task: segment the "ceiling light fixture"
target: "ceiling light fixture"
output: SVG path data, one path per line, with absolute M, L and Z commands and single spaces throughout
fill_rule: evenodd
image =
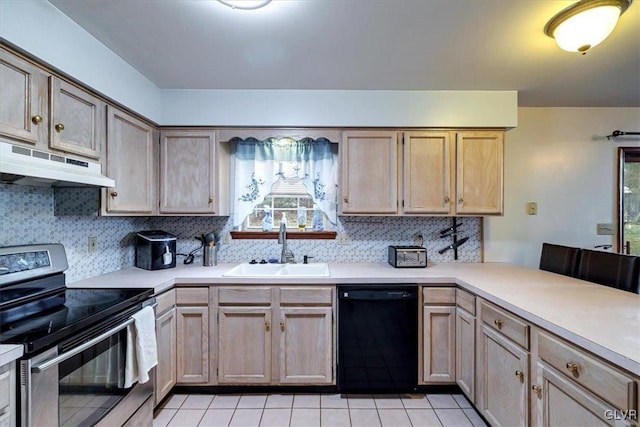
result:
M 633 0 L 582 0 L 561 11 L 548 21 L 543 32 L 548 36 L 554 38 L 561 49 L 571 52 L 578 52 L 584 55 L 586 51 L 604 41 L 611 33 L 615 27 L 619 18 L 626 10 Z
M 220 3 L 233 9 L 248 10 L 253 10 L 261 8 L 265 6 L 271 2 L 271 0 L 216 0 Z

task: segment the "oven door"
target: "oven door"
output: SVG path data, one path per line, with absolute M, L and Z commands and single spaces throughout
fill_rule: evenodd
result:
M 62 345 L 31 358 L 21 361 L 21 372 L 23 380 L 21 384 L 21 426 L 85 426 L 94 425 L 122 400 L 132 389 L 124 387 L 124 382 L 127 329 L 132 320 L 126 320 L 106 330 L 96 331 L 75 341 L 70 349 Z

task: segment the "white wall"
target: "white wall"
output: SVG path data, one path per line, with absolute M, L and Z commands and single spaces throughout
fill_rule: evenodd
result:
M 330 91 L 299 90 L 281 91 L 259 90 L 161 90 L 82 28 L 48 2 L 41 0 L 0 0 L 0 37 L 73 77 L 90 87 L 160 125 L 247 126 L 377 126 L 506 127 L 517 126 L 517 91 Z
M 272 126 L 299 126 L 428 127 L 515 127 L 517 123 L 517 91 L 404 91 L 324 90 L 163 90 L 162 125 Z
M 160 121 L 160 91 L 156 86 L 82 28 L 48 2 L 40 0 L 0 0 L 0 37 L 82 82 L 88 86 L 156 122 Z
M 600 244 L 615 244 L 614 236 L 600 236 L 596 234 L 596 223 L 615 223 L 616 210 L 617 164 L 617 146 L 640 146 L 640 138 L 627 137 L 609 141 L 604 137 L 616 129 L 631 132 L 640 132 L 640 108 L 519 108 L 518 128 L 507 132 L 505 142 L 505 212 L 503 217 L 485 217 L 485 261 L 504 261 L 538 267 L 542 241 L 589 248 Z M 526 201 L 537 201 L 538 215 L 529 217 L 525 211 Z

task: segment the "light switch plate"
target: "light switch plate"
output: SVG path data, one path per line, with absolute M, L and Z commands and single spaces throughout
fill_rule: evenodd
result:
M 597 226 L 597 235 L 614 235 L 614 225 L 611 223 L 598 223 Z
M 527 215 L 537 215 L 537 202 L 528 202 L 527 201 L 526 206 Z

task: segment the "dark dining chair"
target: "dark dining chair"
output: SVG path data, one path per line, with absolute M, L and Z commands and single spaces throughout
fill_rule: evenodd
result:
M 582 251 L 578 268 L 577 278 L 607 286 L 635 293 L 640 293 L 640 257 L 629 255 L 600 251 L 584 249 Z
M 539 268 L 543 270 L 568 276 L 575 277 L 576 275 L 582 249 L 548 243 L 544 243 L 543 242 Z

